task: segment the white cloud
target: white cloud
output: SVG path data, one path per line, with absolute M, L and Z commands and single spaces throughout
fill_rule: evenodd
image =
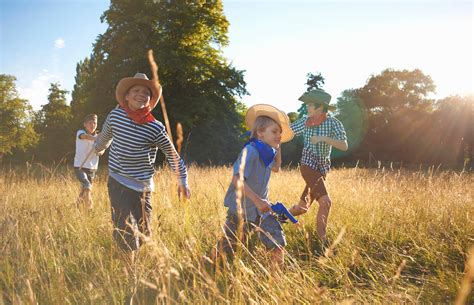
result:
M 52 73 L 45 69 L 43 69 L 38 75 L 31 83 L 28 87 L 18 87 L 19 96 L 24 99 L 27 99 L 32 106 L 34 110 L 40 110 L 41 106 L 48 103 L 47 97 L 49 88 L 51 83 L 63 81 L 60 75 Z
M 54 42 L 54 47 L 57 49 L 61 49 L 65 47 L 65 41 L 64 39 L 60 37 L 61 38 L 57 38 Z

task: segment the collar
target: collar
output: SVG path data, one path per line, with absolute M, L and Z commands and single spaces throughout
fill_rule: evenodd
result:
M 266 168 L 267 167 L 271 164 L 275 157 L 276 153 L 276 149 L 267 144 L 262 141 L 255 138 L 251 138 L 249 141 L 244 144 L 244 147 L 253 143 L 257 150 L 261 159 L 264 163 Z

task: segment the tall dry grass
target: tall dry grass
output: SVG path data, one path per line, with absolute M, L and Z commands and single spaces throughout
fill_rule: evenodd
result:
M 231 169 L 224 167 L 191 167 L 188 174 L 193 196 L 188 203 L 178 200 L 174 175 L 167 169 L 158 171 L 153 199 L 153 234 L 148 243 L 138 252 L 134 263 L 128 263 L 115 245 L 111 235 L 110 209 L 106 186 L 106 172 L 101 172 L 94 186 L 95 209 L 88 216 L 74 207 L 80 189 L 71 169 L 31 166 L 25 169 L 5 170 L 0 175 L 0 284 L 3 304 L 124 304 L 133 299 L 134 304 L 173 303 L 205 304 L 212 303 L 250 303 L 254 304 L 327 303 L 452 303 L 460 289 L 464 274 L 468 250 L 474 243 L 474 174 L 464 172 L 439 172 L 434 169 L 415 171 L 352 168 L 333 170 L 328 177 L 327 183 L 333 202 L 329 223 L 329 239 L 336 243 L 326 258 L 314 254 L 318 247 L 315 224 L 316 204 L 300 219 L 302 226 L 285 225 L 288 243 L 286 264 L 282 272 L 272 272 L 265 251 L 255 238 L 243 251 L 242 256 L 215 272 L 202 259 L 218 241 L 226 215 L 222 202 L 231 177 Z M 296 169 L 273 174 L 270 185 L 270 200 L 281 200 L 288 205 L 296 203 L 303 189 L 303 181 Z M 474 298 L 469 292 L 460 300 L 473 304 Z

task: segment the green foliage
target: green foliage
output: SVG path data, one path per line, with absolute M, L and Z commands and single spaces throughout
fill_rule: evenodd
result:
M 337 158 L 351 154 L 359 148 L 366 134 L 368 125 L 367 116 L 367 111 L 364 104 L 358 96 L 356 90 L 345 90 L 340 97 L 337 98 L 336 118 L 342 122 L 344 126 L 348 140 L 349 149 L 345 152 L 333 148 L 331 158 Z
M 11 154 L 14 150 L 23 151 L 23 152 L 37 144 L 38 140 L 38 136 L 34 130 L 32 121 L 33 115 L 33 111 L 31 106 L 27 100 L 21 99 L 19 98 L 14 81 L 17 79 L 13 76 L 2 74 L 0 76 L 0 161 L 4 155 Z
M 366 138 L 357 152 L 361 155 L 369 155 L 378 160 L 405 161 L 422 161 L 414 159 L 421 152 L 418 150 L 421 131 L 425 132 L 430 123 L 430 114 L 433 108 L 434 101 L 428 97 L 435 92 L 435 86 L 431 78 L 417 69 L 412 71 L 387 69 L 380 74 L 371 76 L 365 86 L 355 91 L 358 97 L 366 108 L 366 115 L 362 118 L 367 118 L 368 126 Z
M 242 115 L 236 97 L 246 94 L 243 72 L 235 69 L 223 56 L 221 48 L 228 44 L 227 32 L 229 23 L 224 15 L 221 1 L 158 1 L 144 0 L 134 1 L 114 0 L 102 16 L 101 21 L 109 23 L 106 32 L 98 37 L 90 61 L 87 59 L 78 65 L 76 80 L 81 80 L 73 92 L 73 108 L 75 118 L 89 112 L 98 113 L 100 122 L 116 104 L 115 97 L 115 86 L 121 78 L 133 76 L 137 72 L 143 72 L 152 77 L 146 55 L 148 50 L 153 49 L 155 59 L 159 66 L 159 75 L 170 121 L 173 127 L 179 122 L 183 125 L 187 160 L 201 162 L 229 162 L 234 159 L 241 145 L 236 140 L 242 132 Z M 153 112 L 159 121 L 163 119 L 159 105 Z
M 52 83 L 49 90 L 48 101 L 37 114 L 35 128 L 40 135 L 41 139 L 37 152 L 37 156 L 42 160 L 55 161 L 59 161 L 64 158 L 73 156 L 74 148 L 74 125 L 71 125 L 72 117 L 71 109 L 66 103 L 66 97 L 67 91 L 60 88 L 58 83 Z
M 463 163 L 468 168 L 473 168 L 474 150 L 474 95 L 462 97 L 460 96 L 451 96 L 436 102 L 432 115 L 431 123 L 431 127 L 427 136 L 428 140 L 426 144 L 432 147 L 437 146 L 436 150 L 429 150 L 427 156 L 430 160 L 434 160 L 444 163 Z
M 323 86 L 325 82 L 325 78 L 323 77 L 321 73 L 317 72 L 316 74 L 308 73 L 307 76 L 307 83 L 306 81 L 307 88 L 307 92 L 308 92 L 314 89 L 322 89 Z
M 94 67 L 94 63 L 95 63 L 93 59 L 85 58 L 84 60 L 79 62 L 76 66 L 75 84 L 72 92 L 71 109 L 74 118 L 75 126 L 81 126 L 84 118 L 86 114 L 95 112 L 94 105 L 87 103 L 89 97 L 87 89 L 87 84 L 90 79 L 93 75 Z
M 364 101 L 367 108 L 375 114 L 379 114 L 388 119 L 393 115 L 400 111 L 408 109 L 415 109 L 428 110 L 432 107 L 433 101 L 428 97 L 435 92 L 436 87 L 430 76 L 424 74 L 421 70 L 417 69 L 412 71 L 406 70 L 400 70 L 386 69 L 378 75 L 371 76 L 366 85 L 360 90 L 359 95 Z

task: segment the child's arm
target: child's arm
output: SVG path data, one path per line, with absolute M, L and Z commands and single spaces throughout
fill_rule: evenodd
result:
M 156 143 L 160 149 L 165 155 L 167 160 L 170 165 L 172 170 L 178 177 L 178 181 L 179 185 L 178 188 L 178 192 L 179 196 L 183 195 L 189 199 L 191 194 L 187 181 L 187 170 L 183 160 L 182 160 L 171 141 L 166 132 L 164 126 L 160 131 Z
M 273 167 L 272 166 L 272 171 L 275 172 L 279 172 L 281 168 L 282 159 L 281 154 L 281 145 L 280 145 L 277 150 Z
M 312 136 L 311 138 L 311 142 L 312 144 L 316 144 L 319 142 L 325 142 L 330 145 L 338 149 L 343 151 L 347 151 L 348 148 L 348 144 L 346 140 L 338 140 L 332 139 L 328 137 L 324 136 Z
M 86 140 L 94 141 L 96 140 L 96 136 L 90 135 L 86 133 L 83 133 L 79 135 L 79 139 Z
M 340 121 L 335 118 L 331 117 L 331 123 L 332 128 L 331 137 L 321 136 L 315 136 L 311 137 L 311 144 L 315 144 L 319 142 L 325 142 L 330 145 L 338 149 L 346 152 L 348 148 L 347 137 L 344 127 Z
M 260 198 L 248 185 L 244 180 L 243 186 L 244 184 L 244 192 L 245 196 L 249 198 L 254 203 L 257 208 L 261 213 L 265 213 L 271 210 L 270 203 L 265 199 Z M 237 189 L 239 179 L 239 175 L 238 174 L 233 176 L 232 182 Z
M 104 123 L 102 130 L 98 135 L 95 143 L 94 148 L 97 154 L 101 153 L 111 145 L 113 133 L 112 135 L 112 129 L 110 123 L 110 118 L 111 114 L 110 113 Z
M 291 123 L 290 127 L 294 133 L 295 136 L 298 136 L 302 134 L 305 128 L 305 123 L 307 119 L 306 117 L 303 117 Z

